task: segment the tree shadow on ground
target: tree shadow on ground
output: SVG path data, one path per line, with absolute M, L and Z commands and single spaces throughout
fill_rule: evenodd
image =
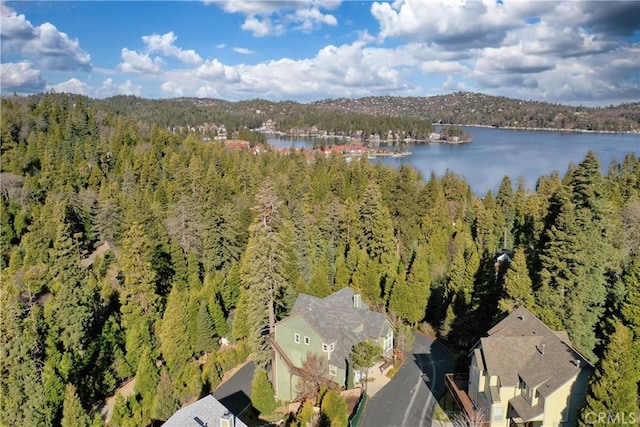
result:
M 415 363 L 419 368 L 421 372 L 421 377 L 436 399 L 437 400 L 444 394 L 445 390 L 444 375 L 454 370 L 454 361 L 451 354 L 443 344 L 437 339 L 426 353 L 415 353 L 412 355 Z

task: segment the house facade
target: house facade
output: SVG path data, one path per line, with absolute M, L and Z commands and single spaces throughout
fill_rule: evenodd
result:
M 466 412 L 476 420 L 479 414 L 490 427 L 568 427 L 577 425 L 577 418 L 586 396 L 589 378 L 593 370 L 592 365 L 573 348 L 565 331 L 557 332 L 550 329 L 525 308 L 518 308 L 489 331 L 487 337 L 481 338 L 471 352 L 471 361 L 465 390 L 460 390 L 460 382 L 455 382 L 452 375 L 447 375 L 447 386 L 453 395 L 457 394 Z
M 392 357 L 393 347 L 393 326 L 385 315 L 370 310 L 362 300 L 360 295 L 349 288 L 345 288 L 325 298 L 318 298 L 304 294 L 299 295 L 288 317 L 277 323 L 271 341 L 274 354 L 273 373 L 274 391 L 277 399 L 289 401 L 297 399 L 297 387 L 300 376 L 300 370 L 308 354 L 321 355 L 327 359 L 328 367 L 326 378 L 342 387 L 346 385 L 350 369 L 353 373 L 348 360 L 353 346 L 368 339 L 374 340 L 382 348 L 384 357 Z

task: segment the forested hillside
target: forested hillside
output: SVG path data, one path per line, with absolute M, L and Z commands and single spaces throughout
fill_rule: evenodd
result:
M 526 306 L 554 328 L 566 329 L 575 347 L 598 367 L 588 405 L 620 410 L 620 401 L 635 411 L 640 361 L 640 159 L 632 152 L 602 175 L 599 161 L 592 152 L 566 173 L 540 177 L 535 192 L 527 191 L 518 177 L 505 177 L 498 192 L 477 197 L 463 178 L 453 175 L 422 177 L 410 167 L 390 168 L 363 160 L 346 163 L 343 158 L 318 156 L 311 162 L 295 151 L 288 156 L 226 149 L 222 143 L 202 141 L 198 135 L 168 132 L 166 122 L 156 126 L 135 114 L 135 104 L 117 113 L 83 97 L 47 96 L 2 99 L 0 200 L 1 206 L 0 425 L 101 425 L 105 423 L 94 408 L 126 379 L 136 376 L 135 393 L 126 399 L 119 395 L 110 425 L 149 425 L 152 419 L 165 420 L 182 405 L 215 388 L 225 371 L 250 355 L 260 364 L 268 360 L 265 336 L 273 322 L 285 316 L 299 292 L 323 297 L 348 285 L 361 292 L 368 303 L 391 316 L 399 328 L 427 322 L 454 348 L 465 349 L 514 306 Z M 506 251 L 514 261 L 496 264 L 496 257 Z M 610 386 L 622 369 L 626 386 Z M 227 336 L 232 346 L 220 348 L 218 338 Z M 173 117 L 157 103 L 155 114 Z M 252 126 L 238 115 L 238 126 Z

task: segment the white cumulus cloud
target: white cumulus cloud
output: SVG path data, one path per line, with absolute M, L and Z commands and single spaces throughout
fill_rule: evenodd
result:
M 148 53 L 156 53 L 156 52 L 168 57 L 173 57 L 186 64 L 198 65 L 202 63 L 202 58 L 193 50 L 184 50 L 174 45 L 177 38 L 173 32 L 169 32 L 162 35 L 154 34 L 142 37 L 143 42 L 146 44 Z
M 165 92 L 173 96 L 180 97 L 184 95 L 183 89 L 177 83 L 170 81 L 166 81 L 168 82 L 164 82 L 161 86 L 161 89 Z
M 336 16 L 326 12 L 335 9 L 341 4 L 341 0 L 299 0 L 295 1 L 235 0 L 205 0 L 205 3 L 215 4 L 228 13 L 239 13 L 245 15 L 245 22 L 240 26 L 243 30 L 251 32 L 256 37 L 261 37 L 273 35 L 282 35 L 289 29 L 308 33 L 326 25 L 335 27 L 338 23 Z
M 123 62 L 118 65 L 119 70 L 126 73 L 135 72 L 146 74 L 158 74 L 166 63 L 159 57 L 151 58 L 149 54 L 141 54 L 135 51 L 123 48 L 121 52 L 121 55 Z
M 25 61 L 15 63 L 4 63 L 0 64 L 0 80 L 2 92 L 33 93 L 42 91 L 45 87 L 45 80 L 42 78 L 40 70 L 32 68 L 32 63 Z
M 90 72 L 92 68 L 90 55 L 81 48 L 78 40 L 69 38 L 67 34 L 58 30 L 55 26 L 48 22 L 34 27 L 23 14 L 19 14 L 2 2 L 0 9 L 0 33 L 3 54 L 17 54 L 38 64 L 43 68 L 56 71 L 81 71 Z
M 68 80 L 54 85 L 48 85 L 46 90 L 52 90 L 58 93 L 70 93 L 86 95 L 91 95 L 93 90 L 91 86 L 83 82 L 76 78 L 72 78 Z
M 134 84 L 128 78 L 124 83 L 120 84 L 115 83 L 112 78 L 105 79 L 100 87 L 96 89 L 96 95 L 100 97 L 108 97 L 118 95 L 132 95 L 141 96 L 143 92 L 142 86 Z

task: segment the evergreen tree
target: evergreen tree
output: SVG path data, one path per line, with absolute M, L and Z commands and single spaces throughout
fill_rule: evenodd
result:
M 408 284 L 407 283 L 403 265 L 400 263 L 399 271 L 396 276 L 389 300 L 389 310 L 404 320 L 409 321 L 409 317 L 413 318 L 412 314 L 417 305 L 419 311 L 419 304 L 416 304 Z
M 277 307 L 287 287 L 287 282 L 282 270 L 283 258 L 281 237 L 278 231 L 278 212 L 280 203 L 271 185 L 266 183 L 258 197 L 258 202 L 255 208 L 257 216 L 250 228 L 250 236 L 246 251 L 243 259 L 242 282 L 250 297 L 246 299 L 247 317 L 250 323 L 250 341 L 257 354 L 256 361 L 260 364 L 266 362 L 270 356 L 269 346 L 266 339 L 269 334 L 274 332 Z
M 136 373 L 135 390 L 135 394 L 140 402 L 140 418 L 146 423 L 150 422 L 154 396 L 159 382 L 159 371 L 154 358 L 149 347 L 147 347 L 142 350 Z
M 321 416 L 327 423 L 323 425 L 334 427 L 342 427 L 348 425 L 347 403 L 338 390 L 330 390 L 323 396 L 321 407 Z
M 507 236 L 511 235 L 514 226 L 515 216 L 515 197 L 511 180 L 508 176 L 505 176 L 502 181 L 496 197 L 496 202 L 504 219 L 504 228 L 503 233 L 507 234 Z M 508 241 L 506 249 L 513 246 L 514 241 Z
M 173 382 L 167 370 L 163 368 L 160 374 L 160 378 L 157 389 L 155 394 L 152 412 L 152 417 L 156 420 L 165 421 L 173 415 L 180 407 L 179 402 L 174 396 L 173 389 Z
M 61 425 L 63 427 L 87 427 L 91 425 L 91 419 L 82 406 L 77 394 L 75 387 L 71 384 L 67 384 L 65 391 Z
M 273 388 L 267 377 L 267 373 L 263 369 L 257 368 L 254 373 L 254 377 L 252 384 L 251 398 L 253 406 L 263 415 L 272 414 L 275 410 L 277 406 L 277 402 L 275 401 Z
M 185 297 L 184 293 L 174 286 L 168 297 L 166 309 L 163 316 L 158 335 L 160 342 L 160 346 L 164 360 L 166 361 L 170 371 L 174 372 L 181 368 L 191 355 L 190 348 L 188 344 L 188 335 L 186 327 L 186 310 Z
M 109 424 L 117 427 L 120 426 L 129 426 L 133 425 L 132 419 L 133 415 L 132 411 L 128 404 L 127 399 L 126 400 L 118 390 L 115 396 L 115 401 L 114 405 L 111 419 Z
M 208 307 L 215 329 L 216 335 L 220 337 L 224 337 L 228 332 L 228 327 L 221 304 L 219 295 L 216 293 L 209 298 L 209 303 Z
M 305 400 L 301 406 L 296 417 L 297 422 L 299 427 L 306 427 L 311 421 L 314 415 L 313 402 L 309 400 Z
M 381 296 L 386 300 L 390 292 L 394 274 L 396 270 L 398 260 L 396 242 L 394 235 L 393 223 L 388 208 L 382 204 L 380 189 L 374 185 L 370 185 L 363 196 L 358 215 L 360 229 L 357 237 L 359 245 L 377 267 L 380 274 L 380 279 L 376 285 L 380 288 L 379 295 L 371 294 L 372 301 L 377 302 Z
M 428 263 L 428 256 L 427 251 L 424 247 L 419 246 L 416 251 L 408 271 L 407 282 L 413 296 L 411 299 L 414 303 L 415 307 L 412 312 L 412 316 L 405 319 L 410 323 L 414 325 L 424 318 L 426 307 L 431 295 L 431 274 L 430 267 Z
M 198 313 L 197 326 L 197 333 L 195 347 L 196 354 L 200 355 L 200 354 L 209 352 L 213 350 L 218 346 L 215 338 L 216 334 L 215 326 L 207 308 L 206 304 L 201 303 Z
M 159 316 L 159 310 L 160 298 L 156 291 L 157 274 L 153 266 L 153 249 L 143 228 L 139 223 L 134 223 L 123 238 L 120 265 L 123 277 L 123 285 L 120 290 L 120 296 L 122 319 L 122 325 L 126 332 L 126 338 L 127 358 L 133 366 L 137 365 L 138 356 L 136 351 L 145 344 L 151 344 L 152 326 Z
M 617 271 L 615 250 L 611 242 L 611 234 L 608 223 L 608 209 L 606 200 L 590 200 L 601 194 L 602 180 L 598 162 L 592 152 L 567 178 L 572 184 L 572 190 L 568 200 L 563 192 L 559 191 L 551 208 L 549 221 L 542 251 L 539 258 L 541 265 L 540 273 L 541 285 L 535 299 L 545 307 L 538 311 L 544 321 L 551 327 L 558 327 L 558 323 L 565 327 L 576 348 L 592 360 L 597 359 L 593 351 L 597 343 L 595 328 L 604 311 L 604 306 L 607 295 L 607 276 L 613 271 Z
M 585 406 L 582 411 L 581 425 L 590 425 L 594 423 L 593 414 L 604 414 L 614 417 L 623 417 L 612 420 L 608 420 L 607 425 L 626 426 L 631 418 L 635 419 L 638 413 L 637 389 L 634 375 L 628 375 L 627 369 L 633 365 L 635 360 L 632 348 L 632 336 L 630 330 L 617 319 L 614 324 L 614 331 L 611 337 L 594 375 L 591 379 Z
M 640 253 L 633 255 L 631 261 L 627 267 L 623 279 L 623 283 L 627 292 L 621 310 L 622 319 L 624 323 L 630 330 L 632 337 L 632 343 L 635 359 L 634 363 L 636 374 L 636 381 L 640 383 Z
M 504 313 L 509 313 L 517 307 L 525 307 L 532 310 L 535 302 L 532 289 L 532 282 L 528 270 L 524 250 L 519 247 L 514 254 L 514 257 L 510 264 L 504 279 L 503 294 L 502 298 L 499 300 L 498 305 L 499 310 Z
M 365 374 L 365 385 L 366 383 L 366 373 L 370 367 L 371 367 L 382 358 L 382 348 L 375 342 L 371 340 L 366 340 L 353 346 L 350 357 L 350 359 L 353 363 L 354 368 L 359 370 Z

